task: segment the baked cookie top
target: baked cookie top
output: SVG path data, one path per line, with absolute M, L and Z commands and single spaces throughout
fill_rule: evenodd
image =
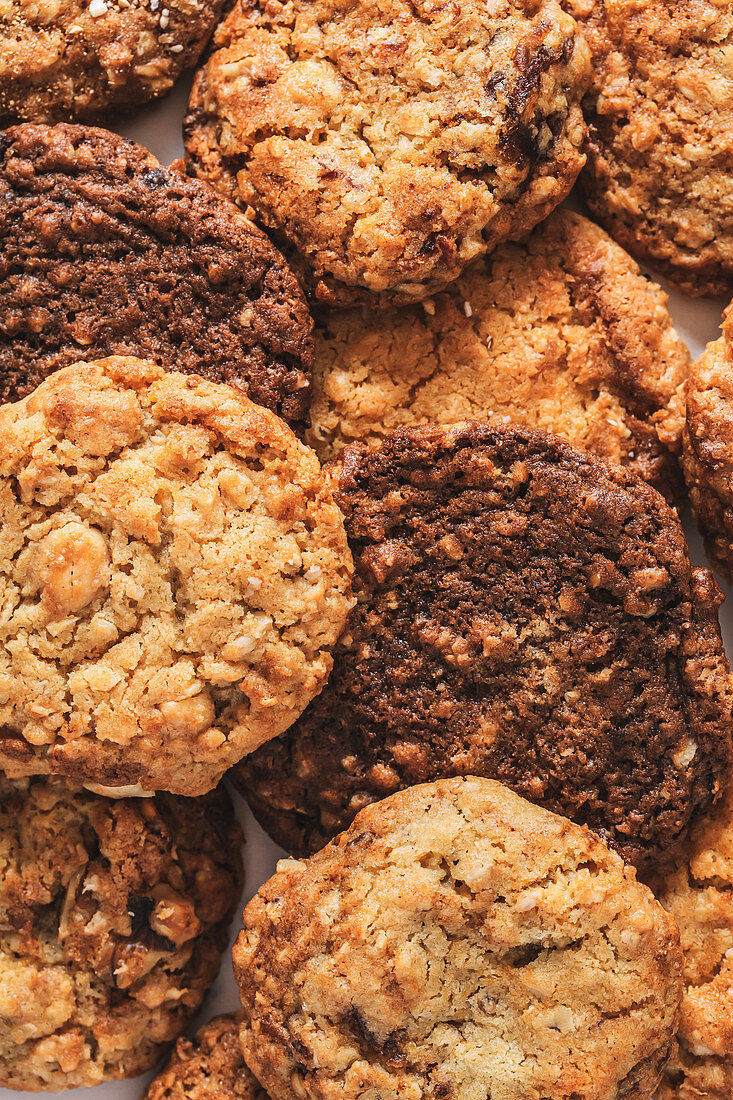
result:
M 232 953 L 245 1016 L 241 1034 L 246 1059 L 275 1100 L 293 1097 L 459 1097 L 463 1100 L 525 1100 L 528 1096 L 592 1100 L 650 1097 L 672 1045 L 678 1012 L 681 960 L 675 924 L 622 860 L 588 831 L 532 805 L 492 781 L 470 777 L 412 787 L 362 811 L 347 831 L 307 862 L 285 861 L 244 910 L 244 927 Z
M 721 594 L 708 570 L 692 570 L 678 517 L 653 488 L 552 436 L 511 424 L 470 424 L 398 430 L 373 452 L 357 444 L 343 452 L 336 498 L 343 509 L 355 566 L 357 604 L 334 652 L 335 666 L 328 684 L 289 732 L 248 758 L 233 772 L 265 828 L 290 852 L 312 852 L 350 823 L 359 808 L 404 786 L 453 774 L 485 775 L 600 832 L 637 865 L 666 852 L 685 835 L 692 819 L 714 799 L 730 762 L 731 680 L 716 617 Z
M 250 397 L 300 428 L 307 420 L 312 352 L 312 324 L 305 300 L 288 266 L 266 237 L 232 205 L 205 185 L 164 167 L 141 146 L 101 129 L 66 125 L 53 126 L 17 126 L 0 135 L 0 325 L 5 337 L 0 346 L 0 401 L 16 400 L 26 395 L 57 367 L 118 352 L 153 359 L 165 367 L 242 387 Z
M 151 1083 L 145 1093 L 144 1100 L 267 1100 L 267 1095 L 245 1064 L 239 1036 L 239 1018 L 235 1013 L 217 1017 L 199 1029 L 192 1041 L 184 1037 L 179 1039 L 167 1064 Z
M 678 1049 L 667 1067 L 664 1080 L 657 1093 L 658 1100 L 727 1100 L 733 1093 L 733 895 L 733 788 L 728 790 L 721 804 L 694 829 L 687 847 L 677 865 L 661 871 L 654 889 L 679 926 L 684 958 L 683 978 L 684 982 Z
M 43 0 L 33 4 L 18 0 L 5 0 L 0 11 L 0 126 L 20 121 L 45 122 L 74 119 L 88 121 L 135 108 L 167 92 L 185 69 L 194 66 L 220 15 L 223 0 Z
M 580 216 L 560 208 L 522 243 L 503 245 L 429 302 L 379 313 L 366 308 L 322 313 L 316 321 L 311 427 L 305 438 L 325 461 L 354 440 L 374 445 L 398 427 L 502 416 L 556 433 L 642 476 L 671 497 L 681 488 L 678 461 L 684 417 L 684 390 L 690 355 L 673 328 L 662 289 L 642 276 L 635 262 L 598 227 Z
M 279 419 L 234 390 L 129 358 L 114 357 L 57 371 L 23 402 L 0 407 L 0 589 L 3 607 L 0 662 L 0 765 L 9 774 L 60 773 L 80 782 L 195 795 L 211 789 L 230 764 L 288 726 L 324 684 L 332 664 L 330 651 L 350 610 L 350 559 L 342 519 L 315 457 Z
M 588 165 L 582 179 L 590 209 L 620 243 L 658 269 L 687 294 L 730 293 L 733 288 L 733 149 L 730 138 L 733 91 L 733 6 L 725 0 L 696 0 L 686 3 L 669 0 L 564 0 L 562 5 L 580 21 L 593 55 L 593 82 L 584 104 L 590 129 Z
M 537 224 L 568 194 L 583 163 L 585 129 L 579 102 L 589 77 L 589 52 L 575 25 L 554 0 L 438 0 L 324 0 L 320 3 L 240 0 L 215 33 L 213 52 L 196 76 L 185 127 L 188 167 L 246 206 L 291 245 L 317 299 L 348 301 L 370 291 L 388 300 L 416 301 L 456 278 L 469 261 Z
M 730 520 L 733 503 L 733 310 L 730 306 L 723 316 L 721 337 L 708 345 L 701 357 L 692 365 L 688 385 L 683 464 L 692 509 L 704 539 L 708 555 L 729 581 L 733 580 L 733 525 Z
M 0 1086 L 23 1090 L 55 1090 L 94 1085 L 111 1078 L 132 1077 L 151 1068 L 196 1012 L 219 968 L 220 955 L 226 947 L 228 926 L 242 887 L 241 834 L 227 796 L 220 790 L 199 799 L 183 799 L 162 793 L 150 799 L 111 799 L 71 788 L 62 780 L 41 778 L 13 782 L 0 774 Z

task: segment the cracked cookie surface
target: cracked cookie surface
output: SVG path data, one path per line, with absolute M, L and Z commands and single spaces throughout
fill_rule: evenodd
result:
M 323 314 L 316 319 L 311 426 L 305 437 L 324 461 L 355 440 L 374 445 L 396 428 L 422 423 L 445 423 L 502 416 L 553 432 L 645 478 L 671 498 L 679 493 L 681 479 L 678 463 L 684 417 L 684 391 L 690 355 L 673 328 L 662 290 L 642 276 L 635 262 L 598 227 L 564 208 L 555 212 L 523 243 L 503 245 L 428 303 L 377 313 L 365 307 Z
M 222 11 L 223 0 L 66 0 L 39 0 L 31 4 L 20 0 L 4 0 L 0 7 L 0 126 L 20 121 L 45 122 L 75 119 L 87 122 L 120 110 L 126 112 L 166 93 L 185 69 L 194 66 Z
M 262 747 L 231 771 L 261 823 L 286 850 L 309 854 L 349 824 L 360 808 L 402 787 L 450 775 L 471 774 L 497 779 L 529 799 L 598 830 L 638 865 L 669 851 L 717 795 L 731 760 L 731 677 L 716 619 L 721 593 L 708 570 L 692 570 L 679 518 L 654 489 L 616 467 L 611 468 L 556 437 L 511 424 L 468 424 L 449 427 L 419 427 L 397 431 L 373 451 L 356 444 L 342 453 L 337 492 L 354 558 L 356 606 L 334 651 L 334 669 L 328 683 L 288 733 Z
M 529 804 L 499 784 L 471 777 L 417 786 L 363 810 L 347 831 L 306 862 L 285 861 L 244 910 L 244 927 L 232 954 L 245 1016 L 241 1034 L 246 1059 L 275 1100 L 307 1095 L 320 1100 L 361 1097 L 520 1100 L 531 1097 L 601 1100 L 650 1096 L 673 1042 L 679 1006 L 681 958 L 675 924 L 622 860 L 587 830 Z
M 151 358 L 163 366 L 241 387 L 251 398 L 300 428 L 307 421 L 312 353 L 312 322 L 303 294 L 281 255 L 243 213 L 205 185 L 163 166 L 141 146 L 108 131 L 90 127 L 25 125 L 11 128 L 0 136 L 0 327 L 5 337 L 0 345 L 0 402 L 22 398 L 58 367 L 115 353 Z
M 198 1030 L 192 1041 L 184 1037 L 178 1040 L 169 1061 L 148 1087 L 143 1100 L 268 1100 L 267 1095 L 245 1064 L 239 1036 L 239 1016 L 233 1013 L 215 1018 Z
M 62 780 L 41 778 L 13 781 L 0 775 L 0 1085 L 20 1090 L 55 1090 L 94 1085 L 111 1078 L 131 1077 L 150 1069 L 196 1013 L 219 968 L 220 957 L 227 944 L 228 926 L 242 887 L 241 834 L 226 793 L 218 790 L 200 799 L 184 799 L 162 793 L 150 799 L 111 799 L 72 789 Z
M 719 806 L 697 825 L 681 858 L 676 864 L 661 871 L 652 888 L 679 926 L 684 962 L 679 1046 L 667 1067 L 655 1100 L 728 1100 L 733 1092 L 733 793 L 731 787 Z
M 200 795 L 213 787 L 229 765 L 289 725 L 324 684 L 332 665 L 331 650 L 348 614 L 351 564 L 342 518 L 315 457 L 278 418 L 234 390 L 129 358 L 114 357 L 57 371 L 23 402 L 0 407 L 1 622 L 0 689 L 0 764 L 8 774 L 60 773 L 83 783 Z
M 593 84 L 583 104 L 590 128 L 587 166 L 580 179 L 594 215 L 624 247 L 647 261 L 688 294 L 730 294 L 733 289 L 733 149 L 730 139 L 730 105 L 733 99 L 733 6 L 726 0 L 644 0 L 562 0 L 564 8 L 578 19 L 593 53 Z
M 704 540 L 707 554 L 729 581 L 733 580 L 733 307 L 729 307 L 723 317 L 721 338 L 709 344 L 700 358 L 692 365 L 688 387 L 683 462 L 691 506 Z
M 185 127 L 188 168 L 247 206 L 291 247 L 315 298 L 330 301 L 370 298 L 369 291 L 385 300 L 415 301 L 450 282 L 473 259 L 536 225 L 568 194 L 584 161 L 585 126 L 578 102 L 589 77 L 588 49 L 574 22 L 554 0 L 498 0 L 487 5 L 476 0 L 326 0 L 320 3 L 240 0 L 215 33 L 213 53 L 196 76 Z

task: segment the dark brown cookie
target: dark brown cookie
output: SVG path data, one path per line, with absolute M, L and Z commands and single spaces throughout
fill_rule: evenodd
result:
M 21 121 L 49 122 L 73 119 L 88 121 L 135 108 L 167 92 L 185 69 L 194 66 L 222 11 L 222 0 L 84 0 L 6 0 L 0 9 L 0 120 L 5 124 Z
M 233 772 L 259 819 L 279 843 L 297 853 L 311 852 L 348 825 L 361 807 L 405 786 L 447 775 L 470 774 L 496 778 L 527 798 L 588 825 L 617 845 L 626 858 L 640 865 L 684 836 L 697 813 L 713 801 L 730 760 L 731 703 L 730 672 L 721 644 L 717 615 L 720 593 L 708 570 L 692 570 L 678 517 L 657 492 L 636 478 L 542 432 L 496 423 L 399 430 L 373 452 L 358 444 L 343 452 L 337 496 L 344 513 L 357 574 L 357 605 L 338 645 L 330 682 L 288 732 L 252 755 Z
M 150 1069 L 199 1008 L 217 972 L 242 884 L 241 835 L 228 797 L 221 789 L 196 800 L 161 794 L 149 799 L 129 798 L 113 799 L 71 788 L 61 780 L 36 779 L 17 781 L 0 778 L 0 1086 L 25 1090 L 55 1090 L 94 1085 L 106 1079 L 131 1077 Z
M 199 1029 L 193 1040 L 179 1039 L 167 1064 L 151 1083 L 144 1096 L 144 1100 L 267 1100 L 267 1094 L 246 1066 L 239 1035 L 239 1014 L 229 1014 L 217 1017 Z
M 67 125 L 23 125 L 0 133 L 0 397 L 0 401 L 16 401 L 38 385 L 52 370 L 80 359 L 90 360 L 113 353 L 141 355 L 168 368 L 239 386 L 255 401 L 271 409 L 293 424 L 303 425 L 307 417 L 313 349 L 311 318 L 295 279 L 278 251 L 234 206 L 205 185 L 164 167 L 139 145 L 101 129 Z

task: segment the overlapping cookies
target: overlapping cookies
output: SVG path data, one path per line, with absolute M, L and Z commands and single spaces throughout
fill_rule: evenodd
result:
M 723 598 L 712 572 L 693 563 L 679 516 L 688 496 L 715 568 L 733 577 L 731 318 L 695 364 L 672 323 L 665 293 L 632 258 L 646 260 L 689 295 L 730 291 L 731 5 L 722 0 L 675 6 L 667 0 L 257 0 L 165 6 L 162 0 L 8 4 L 0 15 L 0 270 L 0 1087 L 45 1092 L 137 1076 L 174 1049 L 144 1094 L 154 1100 L 733 1100 L 733 868 L 733 683 L 717 616 Z M 242 886 L 242 834 L 222 779 L 244 795 L 261 825 L 288 854 L 246 906 L 231 958 L 240 1005 L 215 1019 L 203 1001 L 218 972 Z M 186 158 L 170 166 L 103 125 L 166 91 L 208 42 L 182 123 Z M 560 205 L 579 179 L 595 222 Z M 205 1022 L 190 1040 L 183 1033 L 203 1005 Z

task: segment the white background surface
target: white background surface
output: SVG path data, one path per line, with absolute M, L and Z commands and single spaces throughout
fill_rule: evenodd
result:
M 190 75 L 180 81 L 169 97 L 124 123 L 110 122 L 109 127 L 141 143 L 166 164 L 183 155 L 181 128 L 191 82 Z M 669 307 L 677 329 L 695 358 L 701 352 L 707 342 L 716 338 L 723 308 L 727 303 L 721 299 L 688 299 L 666 287 L 670 296 Z M 242 906 L 273 871 L 276 860 L 283 854 L 266 836 L 253 819 L 243 800 L 232 791 L 232 795 L 245 835 L 245 883 Z M 223 957 L 221 972 L 198 1018 L 191 1026 L 190 1032 L 213 1016 L 237 1007 L 237 995 L 232 973 L 230 956 Z M 76 1090 L 65 1095 L 92 1100 L 138 1100 L 153 1073 L 144 1077 L 102 1085 L 92 1089 Z M 733 590 L 727 588 L 718 578 L 726 594 L 726 602 L 721 610 L 721 623 L 727 652 L 733 655 Z M 692 521 L 687 514 L 684 519 L 693 565 L 706 564 L 700 541 Z M 19 1093 L 0 1088 L 0 1100 L 13 1100 Z M 231 930 L 231 942 L 236 937 L 241 909 L 240 905 Z

